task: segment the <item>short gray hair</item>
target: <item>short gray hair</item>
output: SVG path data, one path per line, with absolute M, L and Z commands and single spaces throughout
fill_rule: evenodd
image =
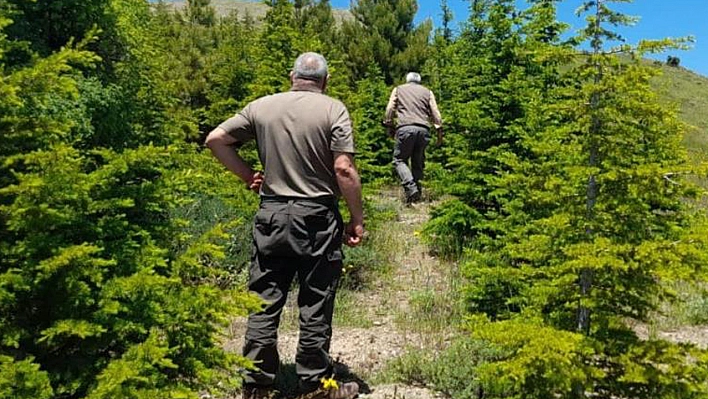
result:
M 419 73 L 413 72 L 409 72 L 406 76 L 406 82 L 409 83 L 413 82 L 414 83 L 421 83 L 421 76 Z
M 312 52 L 307 52 L 300 55 L 295 61 L 293 69 L 293 78 L 317 81 L 321 81 L 326 78 L 328 71 L 327 60 L 320 54 Z

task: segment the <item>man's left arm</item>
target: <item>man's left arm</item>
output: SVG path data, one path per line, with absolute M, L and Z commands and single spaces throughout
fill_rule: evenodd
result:
M 246 182 L 248 188 L 258 193 L 263 180 L 263 175 L 259 172 L 255 172 L 243 159 L 237 152 L 234 147 L 239 141 L 221 127 L 216 127 L 206 138 L 205 144 L 211 151 L 214 156 L 230 171 Z
M 439 111 L 435 97 L 431 90 L 430 95 L 429 104 L 431 112 L 431 118 L 437 134 L 437 141 L 436 145 L 438 146 L 442 145 L 443 141 L 443 135 L 442 120 L 440 111 Z

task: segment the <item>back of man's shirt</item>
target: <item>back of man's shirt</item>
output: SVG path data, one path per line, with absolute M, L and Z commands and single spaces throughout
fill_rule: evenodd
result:
M 396 114 L 398 120 L 397 127 L 413 125 L 423 126 L 429 128 L 429 120 L 432 120 L 434 127 L 438 128 L 442 126 L 442 122 L 435 98 L 434 94 L 429 89 L 422 85 L 417 83 L 407 83 L 396 87 L 393 90 L 386 109 L 385 124 L 392 125 L 393 121 L 393 114 Z
M 250 103 L 237 115 L 219 126 L 242 143 L 256 138 L 260 158 L 263 165 L 265 178 L 261 190 L 261 195 L 303 198 L 312 198 L 339 195 L 334 168 L 334 152 L 354 153 L 354 145 L 350 119 L 346 107 L 340 102 L 318 92 L 295 90 L 261 98 Z

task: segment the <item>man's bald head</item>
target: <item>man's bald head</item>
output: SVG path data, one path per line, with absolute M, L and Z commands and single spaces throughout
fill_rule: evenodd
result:
M 323 56 L 317 53 L 312 52 L 308 52 L 300 55 L 295 61 L 292 73 L 292 77 L 295 79 L 300 79 L 318 82 L 322 82 L 327 78 L 328 72 L 327 62 Z

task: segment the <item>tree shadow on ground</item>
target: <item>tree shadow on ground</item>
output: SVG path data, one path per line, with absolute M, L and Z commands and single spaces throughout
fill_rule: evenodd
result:
M 276 388 L 279 392 L 281 398 L 294 398 L 301 392 L 298 392 L 298 378 L 296 372 L 296 367 L 294 363 L 289 363 L 285 364 L 281 363 L 279 371 L 276 377 Z M 367 394 L 371 393 L 371 388 L 366 382 L 357 375 L 351 371 L 347 365 L 336 360 L 334 363 L 335 379 L 342 382 L 357 382 L 359 386 L 359 394 Z

